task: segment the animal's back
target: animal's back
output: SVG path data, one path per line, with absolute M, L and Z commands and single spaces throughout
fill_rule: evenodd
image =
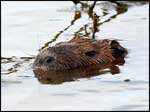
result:
M 115 40 L 103 39 L 105 40 L 96 40 L 94 39 L 82 38 L 77 37 L 67 42 L 63 42 L 59 43 L 52 47 L 47 48 L 41 51 L 36 58 L 34 63 L 33 65 L 34 69 L 41 68 L 39 69 L 46 70 L 56 70 L 73 69 L 73 68 L 99 65 L 101 65 L 113 62 L 120 58 L 125 58 L 126 54 L 127 54 L 127 50 L 119 44 L 119 42 Z

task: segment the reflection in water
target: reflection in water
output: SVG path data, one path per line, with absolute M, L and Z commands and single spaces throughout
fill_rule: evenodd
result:
M 116 65 L 122 65 L 126 62 L 125 61 L 124 59 L 120 60 L 122 59 L 118 60 L 116 60 L 118 61 L 110 64 L 109 64 L 101 66 L 94 66 L 85 68 L 81 68 L 69 70 L 53 71 L 44 71 L 37 69 L 39 70 L 34 70 L 35 77 L 41 82 L 39 83 L 46 84 L 60 84 L 64 82 L 76 81 L 77 79 L 82 78 L 89 78 L 94 76 L 101 75 L 108 73 L 111 73 L 112 75 L 120 73 L 120 70 L 118 66 Z
M 7 58 L 9 57 L 1 57 L 1 62 L 2 66 L 1 70 L 2 69 L 1 75 L 7 75 L 18 72 L 20 68 L 21 67 L 22 67 L 24 63 L 31 61 L 31 60 L 35 58 L 33 57 L 17 57 L 13 56 L 11 57 Z M 11 67 L 10 65 L 7 69 L 7 67 L 3 67 L 4 64 L 5 66 L 11 64 Z

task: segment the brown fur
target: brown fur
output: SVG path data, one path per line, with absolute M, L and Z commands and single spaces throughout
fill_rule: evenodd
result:
M 34 70 L 36 69 L 40 69 L 44 71 L 54 70 L 58 70 L 71 69 L 79 67 L 93 66 L 107 64 L 112 62 L 118 59 L 119 58 L 124 58 L 127 52 L 127 50 L 121 46 L 120 45 L 116 40 L 110 40 L 106 39 L 102 40 L 96 40 L 92 39 L 75 37 L 71 40 L 67 42 L 62 42 L 57 44 L 53 47 L 50 47 L 43 50 L 37 56 L 33 65 Z

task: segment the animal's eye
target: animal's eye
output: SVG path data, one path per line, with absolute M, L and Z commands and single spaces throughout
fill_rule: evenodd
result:
M 46 63 L 50 63 L 55 59 L 52 57 L 47 57 L 46 59 Z
M 86 55 L 90 57 L 94 57 L 96 55 L 96 51 L 87 51 L 89 52 L 85 52 L 85 56 Z

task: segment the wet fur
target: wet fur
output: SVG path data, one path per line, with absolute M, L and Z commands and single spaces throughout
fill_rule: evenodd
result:
M 83 38 L 76 37 L 71 40 L 67 42 L 62 42 L 57 44 L 53 47 L 50 47 L 45 49 L 40 52 L 36 58 L 35 63 L 34 61 L 33 67 L 36 68 L 37 66 L 41 68 L 45 68 L 45 70 L 58 70 L 71 69 L 79 67 L 94 66 L 98 65 L 102 64 L 101 65 L 113 62 L 119 58 L 124 58 L 127 53 L 127 50 L 120 45 L 116 40 L 110 40 L 106 39 L 102 40 L 98 40 L 85 38 Z M 49 57 L 53 57 L 52 59 L 50 64 L 48 64 L 44 61 Z

